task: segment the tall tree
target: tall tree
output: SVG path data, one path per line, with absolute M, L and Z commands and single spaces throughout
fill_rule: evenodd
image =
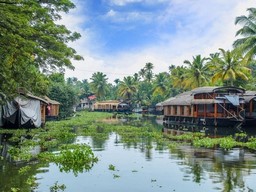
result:
M 92 77 L 90 79 L 92 80 L 91 84 L 92 90 L 98 98 L 99 99 L 104 99 L 104 97 L 105 97 L 108 90 L 108 85 L 107 81 L 108 79 L 106 75 L 101 72 L 95 72 L 97 73 L 93 73 Z
M 174 87 L 182 90 L 186 89 L 184 87 L 185 76 L 187 68 L 183 66 L 178 66 L 176 67 L 171 70 L 171 74 L 170 76 L 171 82 L 173 86 Z
M 67 45 L 67 42 L 74 41 L 80 37 L 79 33 L 73 33 L 70 31 L 63 25 L 56 24 L 61 18 L 62 13 L 68 13 L 70 9 L 74 8 L 75 6 L 70 0 L 60 1 L 49 1 L 22 0 L 18 1 L 0 1 L 0 13 L 1 17 L 0 26 L 0 53 L 1 57 L 0 78 L 0 93 L 3 93 L 7 98 L 13 96 L 16 92 L 17 88 L 22 87 L 32 92 L 44 94 L 47 88 L 45 79 L 40 71 L 46 71 L 58 69 L 65 67 L 73 68 L 71 61 L 71 59 L 75 59 L 79 60 L 83 58 L 77 54 L 75 50 Z M 42 89 L 37 89 L 38 85 Z
M 206 58 L 200 56 L 202 55 L 198 55 L 194 57 L 193 56 L 193 61 L 191 62 L 187 60 L 183 61 L 185 62 L 183 63 L 188 65 L 188 67 L 186 71 L 184 83 L 186 88 L 192 88 L 199 87 L 203 85 L 207 82 L 207 73 L 208 71 L 206 65 Z
M 60 108 L 60 113 L 59 117 L 61 118 L 65 118 L 70 116 L 72 115 L 74 111 L 74 107 L 75 107 L 78 101 L 78 96 L 76 91 L 74 87 L 69 85 L 65 82 L 64 75 L 60 73 L 54 73 L 49 76 L 50 81 L 49 92 L 48 96 L 52 99 L 57 101 L 61 103 Z
M 125 99 L 131 100 L 132 96 L 136 93 L 137 89 L 136 84 L 133 78 L 134 77 L 129 76 L 128 77 L 124 77 L 123 81 L 120 81 L 119 87 L 118 90 L 119 95 Z
M 152 71 L 154 67 L 152 63 L 148 62 L 148 64 L 147 62 L 144 68 L 145 70 L 145 77 L 146 81 L 151 82 L 153 78 L 153 71 Z
M 163 96 L 167 94 L 169 79 L 169 74 L 165 72 L 163 72 L 156 75 L 156 78 L 153 83 L 153 96 L 159 95 Z
M 146 72 L 145 68 L 143 68 L 139 71 L 139 75 L 140 75 L 142 79 L 145 79 Z
M 249 62 L 256 54 L 256 8 L 248 8 L 247 11 L 249 12 L 248 16 L 240 16 L 236 18 L 235 23 L 236 24 L 242 24 L 243 26 L 242 28 L 238 30 L 236 34 L 237 36 L 240 35 L 244 37 L 242 38 L 240 38 L 235 41 L 233 45 L 237 48 L 238 47 L 245 55 L 245 62 Z
M 233 49 L 235 50 L 230 51 L 230 50 L 225 51 L 224 49 L 220 49 L 220 57 L 216 59 L 215 59 L 213 63 L 209 63 L 209 68 L 213 70 L 214 74 L 212 78 L 212 82 L 214 83 L 218 80 L 220 80 L 223 82 L 227 82 L 228 85 L 232 86 L 234 85 L 234 81 L 239 78 L 243 80 L 248 80 L 248 76 L 250 73 L 250 69 L 243 65 L 243 58 L 241 54 L 238 50 Z

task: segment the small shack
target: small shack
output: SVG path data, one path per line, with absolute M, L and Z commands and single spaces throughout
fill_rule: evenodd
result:
M 156 115 L 163 115 L 164 107 L 163 106 L 163 102 L 160 102 L 156 104 L 155 107 L 155 111 Z
M 36 128 L 41 126 L 45 124 L 45 107 L 47 106 L 48 102 L 42 98 L 33 95 L 29 93 L 20 93 L 20 95 L 18 96 L 13 100 L 6 103 L 3 107 L 2 117 L 3 123 L 3 127 L 14 128 L 22 128 L 20 127 L 29 128 Z
M 59 115 L 59 111 L 60 103 L 57 101 L 53 100 L 46 96 L 44 96 L 44 98 L 47 102 L 48 103 L 46 107 L 45 106 L 45 111 L 46 119 L 48 120 L 52 120 L 57 119 Z

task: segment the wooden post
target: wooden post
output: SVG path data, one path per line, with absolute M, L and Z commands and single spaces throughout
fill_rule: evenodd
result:
M 214 106 L 214 118 L 217 118 L 217 112 L 218 108 L 217 107 L 217 103 L 215 103 Z

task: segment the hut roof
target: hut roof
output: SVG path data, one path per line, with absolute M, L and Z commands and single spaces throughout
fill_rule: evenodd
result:
M 29 93 L 24 94 L 22 93 L 20 94 L 26 97 L 34 99 L 39 100 L 44 103 L 47 104 L 48 104 L 48 101 L 40 97 L 32 95 L 33 94 Z
M 60 105 L 61 104 L 57 101 L 53 100 L 46 96 L 44 96 L 44 99 L 50 104 Z

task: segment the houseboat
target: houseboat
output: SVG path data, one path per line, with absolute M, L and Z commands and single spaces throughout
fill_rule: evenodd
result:
M 202 126 L 207 126 L 226 127 L 242 125 L 245 121 L 245 101 L 244 96 L 245 90 L 241 88 L 233 87 L 201 87 L 182 93 L 163 102 L 164 113 L 164 117 L 163 119 L 165 124 L 186 124 Z
M 104 101 L 100 101 L 96 102 L 93 106 L 93 110 L 96 111 L 112 112 L 129 113 L 131 112 L 131 108 L 129 104 L 125 102 L 122 102 L 118 100 L 108 100 Z
M 256 125 L 256 91 L 246 91 L 244 95 L 245 103 L 245 126 L 247 126 Z

